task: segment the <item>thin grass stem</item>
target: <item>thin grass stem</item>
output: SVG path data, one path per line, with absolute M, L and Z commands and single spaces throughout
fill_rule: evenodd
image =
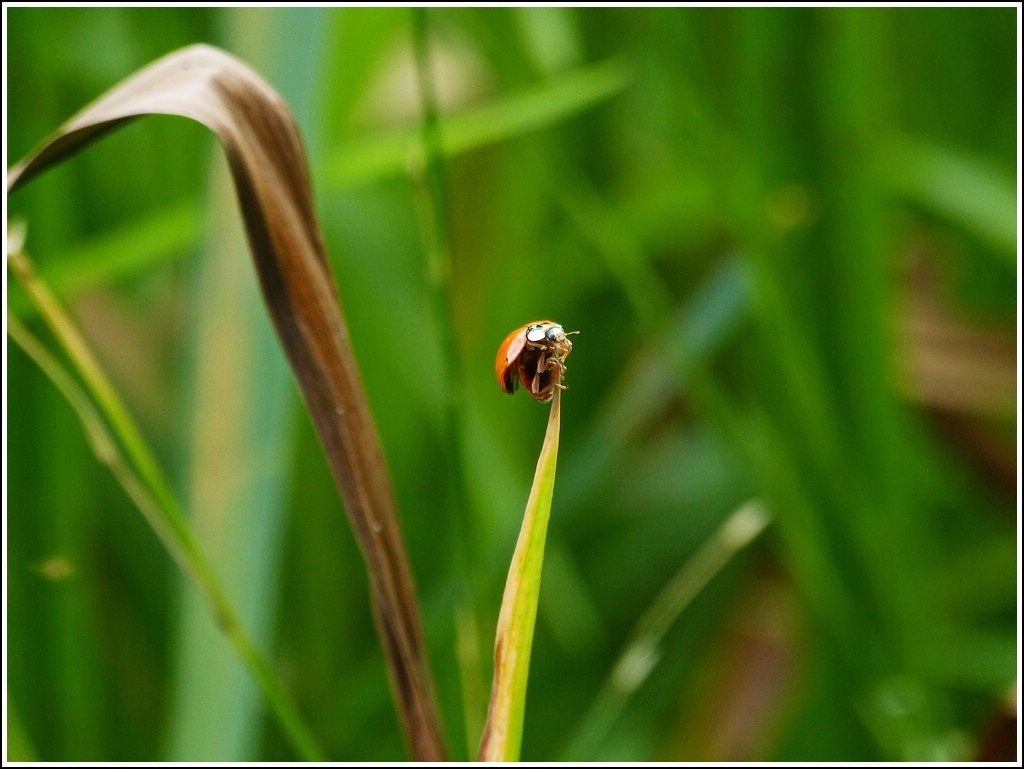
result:
M 244 630 L 212 568 L 188 526 L 181 509 L 132 418 L 85 341 L 46 285 L 38 278 L 28 257 L 19 249 L 8 254 L 8 262 L 41 317 L 46 322 L 86 388 L 81 388 L 68 370 L 13 315 L 8 315 L 8 334 L 55 384 L 71 405 L 81 421 L 91 447 L 100 462 L 108 467 L 175 561 L 205 599 L 215 621 L 255 679 L 277 721 L 299 755 L 306 761 L 323 761 L 325 756 L 272 668 Z

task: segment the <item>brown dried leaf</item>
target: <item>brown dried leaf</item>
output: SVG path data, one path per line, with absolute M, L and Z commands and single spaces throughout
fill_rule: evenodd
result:
M 8 192 L 127 121 L 151 113 L 183 116 L 204 124 L 219 137 L 227 153 L 265 302 L 313 419 L 369 569 L 375 615 L 403 727 L 412 754 L 418 760 L 443 760 L 444 752 L 413 584 L 398 525 L 383 457 L 356 366 L 314 213 L 305 153 L 293 117 L 281 97 L 247 66 L 216 48 L 199 44 L 177 51 L 144 68 L 76 115 L 30 156 L 7 173 Z

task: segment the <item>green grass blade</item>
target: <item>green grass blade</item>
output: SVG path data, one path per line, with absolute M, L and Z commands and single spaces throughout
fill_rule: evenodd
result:
M 216 572 L 252 641 L 266 653 L 273 649 L 274 611 L 284 524 L 287 477 L 283 456 L 287 450 L 295 409 L 294 391 L 290 386 L 290 373 L 267 323 L 255 279 L 238 276 L 238 265 L 245 265 L 247 253 L 241 226 L 233 210 L 230 182 L 225 173 L 216 173 L 211 184 L 211 230 L 199 271 L 189 347 L 192 354 L 183 388 L 189 393 L 189 410 L 186 502 L 192 529 L 206 552 L 216 553 Z M 170 760 L 241 761 L 257 759 L 262 718 L 258 692 L 252 686 L 243 665 L 216 627 L 199 597 L 186 591 L 178 608 L 178 635 L 173 704 L 166 757 Z
M 157 265 L 168 263 L 181 258 L 194 246 L 198 233 L 198 218 L 192 201 L 183 201 L 141 216 L 94 239 L 83 242 L 69 249 L 67 258 L 40 269 L 41 276 L 57 296 L 67 297 L 126 276 L 141 274 Z M 23 319 L 35 309 L 22 296 L 11 297 L 11 309 Z
M 176 533 L 187 531 L 186 524 L 168 484 L 164 480 L 155 460 L 140 432 L 83 339 L 48 287 L 38 278 L 32 265 L 26 256 L 16 249 L 8 257 L 8 263 L 26 290 L 31 300 L 67 352 L 114 431 L 123 443 L 139 474 L 167 514 L 165 521 Z
M 610 731 L 631 697 L 649 677 L 662 657 L 659 647 L 665 635 L 682 612 L 731 558 L 749 545 L 770 524 L 770 515 L 761 502 L 754 500 L 745 504 L 731 514 L 708 541 L 674 576 L 639 620 L 597 697 L 577 727 L 573 738 L 561 760 L 568 762 L 593 760 L 602 740 Z
M 215 568 L 251 640 L 266 653 L 275 648 L 275 632 L 287 511 L 287 491 L 291 479 L 286 458 L 291 448 L 297 403 L 290 372 L 266 316 L 255 278 L 238 270 L 248 260 L 248 249 L 231 182 L 221 158 L 213 157 L 211 165 L 205 233 L 190 304 L 194 307 L 189 331 L 191 359 L 182 385 L 190 405 L 186 501 L 193 529 L 206 551 L 217 554 Z M 239 659 L 217 630 L 198 596 L 186 592 L 178 610 L 178 637 L 173 686 L 174 695 L 165 758 L 174 761 L 252 761 L 258 758 L 265 729 L 260 698 Z M 318 87 L 323 52 L 316 32 L 324 27 L 323 10 L 297 15 L 278 10 L 225 11 L 224 22 L 230 33 L 230 46 L 272 78 L 301 83 L 306 91 Z M 304 94 L 292 105 L 299 120 L 309 117 L 313 97 Z M 287 58 L 277 51 L 290 39 L 294 47 Z
M 88 396 L 77 384 L 74 379 L 24 328 L 14 316 L 8 315 L 8 332 L 40 366 L 67 398 L 78 414 L 99 460 L 109 468 L 177 563 L 192 580 L 205 599 L 214 618 L 259 685 L 273 713 L 296 750 L 306 760 L 322 760 L 322 752 L 269 664 L 244 631 L 213 570 L 187 525 L 180 508 L 137 427 L 79 332 L 48 289 L 37 277 L 29 259 L 15 248 L 8 256 L 8 262 L 84 383 Z
M 925 209 L 958 225 L 990 246 L 1004 261 L 1005 266 L 1016 267 L 1018 202 L 1012 179 L 986 163 L 963 152 L 908 136 L 899 136 L 885 147 L 879 167 L 881 178 L 893 191 Z
M 444 369 L 448 372 L 442 416 L 446 453 L 451 459 L 446 465 L 443 481 L 438 484 L 454 555 L 452 566 L 461 589 L 456 616 L 456 643 L 455 656 L 462 700 L 462 716 L 467 755 L 479 738 L 485 702 L 479 664 L 481 655 L 473 639 L 478 622 L 473 601 L 474 585 L 467 545 L 466 525 L 470 512 L 461 457 L 465 456 L 460 426 L 465 368 L 459 360 L 452 310 L 452 255 L 450 237 L 451 224 L 446 189 L 446 165 L 431 57 L 428 16 L 425 9 L 417 8 L 410 11 L 415 66 L 421 107 L 419 144 L 423 167 L 410 169 L 413 179 L 421 235 L 426 261 L 431 319 L 439 337 Z
M 560 415 L 560 390 L 555 388 L 545 439 L 541 451 L 519 538 L 513 555 L 499 617 L 495 643 L 495 666 L 490 705 L 479 756 L 480 761 L 517 761 L 520 753 L 530 657 L 538 603 L 545 542 L 553 492 L 559 437 Z
M 441 152 L 448 157 L 525 134 L 556 123 L 606 100 L 623 89 L 629 80 L 619 60 L 610 60 L 553 78 L 538 86 L 512 95 L 480 109 L 440 120 Z M 408 167 L 410 154 L 418 151 L 420 128 L 415 127 L 388 135 L 376 136 L 342 146 L 325 161 L 320 182 L 326 189 L 344 188 L 404 172 Z

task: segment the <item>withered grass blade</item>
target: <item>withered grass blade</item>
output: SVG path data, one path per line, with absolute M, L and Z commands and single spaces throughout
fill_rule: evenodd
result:
M 76 115 L 27 159 L 8 171 L 8 192 L 128 120 L 148 114 L 178 115 L 195 120 L 209 127 L 221 140 L 228 158 L 263 295 L 279 337 L 309 409 L 368 566 L 375 616 L 400 716 L 412 756 L 419 760 L 444 760 L 444 750 L 413 584 L 396 518 L 390 482 L 349 341 L 314 211 L 306 157 L 294 119 L 280 96 L 247 66 L 218 49 L 200 44 L 177 51 L 144 68 Z

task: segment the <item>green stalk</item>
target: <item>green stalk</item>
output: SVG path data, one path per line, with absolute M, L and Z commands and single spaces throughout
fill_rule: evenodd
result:
M 571 762 L 591 760 L 603 740 L 610 732 L 631 698 L 652 673 L 662 658 L 661 646 L 664 638 L 680 615 L 732 558 L 750 544 L 770 524 L 771 516 L 760 500 L 750 500 L 732 513 L 699 551 L 688 560 L 663 589 L 640 618 L 597 697 L 579 724 L 572 739 L 561 760 Z
M 519 760 L 530 657 L 536 617 L 547 527 L 550 516 L 558 448 L 560 420 L 560 387 L 555 387 L 548 424 L 522 526 L 511 564 L 500 611 L 495 643 L 495 666 L 490 705 L 479 756 L 480 761 L 513 762 Z
M 422 173 L 417 175 L 416 200 L 427 261 L 430 312 L 439 337 L 444 369 L 448 372 L 446 396 L 443 405 L 443 436 L 450 459 L 447 465 L 443 493 L 453 558 L 453 568 L 463 589 L 458 602 L 455 623 L 456 646 L 455 659 L 458 669 L 467 754 L 481 736 L 484 705 L 483 680 L 478 663 L 483 654 L 475 632 L 478 623 L 474 600 L 475 589 L 468 551 L 468 502 L 464 477 L 461 421 L 466 390 L 452 310 L 452 257 L 449 233 L 450 229 L 445 180 L 445 148 L 431 67 L 426 9 L 411 9 L 414 58 L 421 101 L 420 148 L 422 155 Z
M 8 333 L 40 367 L 68 400 L 81 420 L 93 450 L 99 460 L 109 468 L 178 565 L 189 576 L 208 605 L 216 623 L 239 655 L 260 687 L 271 710 L 298 754 L 306 761 L 323 761 L 322 752 L 272 668 L 246 634 L 217 579 L 210 563 L 202 553 L 169 486 L 134 422 L 83 338 L 48 288 L 37 276 L 29 259 L 18 247 L 8 253 L 8 262 L 39 314 L 50 328 L 85 385 L 84 392 L 74 378 L 14 316 L 8 315 Z

